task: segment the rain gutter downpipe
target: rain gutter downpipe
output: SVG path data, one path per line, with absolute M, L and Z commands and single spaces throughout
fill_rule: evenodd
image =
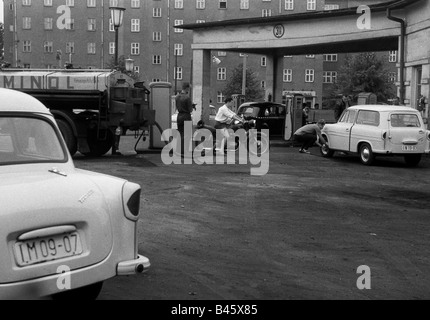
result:
M 403 106 L 404 105 L 405 97 L 405 83 L 404 79 L 405 75 L 405 48 L 406 26 L 406 22 L 404 19 L 392 16 L 391 7 L 389 7 L 386 12 L 387 14 L 387 18 L 390 20 L 400 23 L 401 27 L 401 33 L 399 43 L 399 64 L 400 72 L 399 76 L 400 88 L 400 102 Z

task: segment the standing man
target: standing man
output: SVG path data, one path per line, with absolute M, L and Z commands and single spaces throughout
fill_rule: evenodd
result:
M 335 113 L 334 115 L 336 123 L 340 118 L 344 110 L 350 107 L 349 99 L 347 95 L 345 93 L 342 97 L 341 101 L 338 102 L 335 108 Z
M 243 122 L 244 120 L 235 114 L 231 109 L 234 105 L 234 102 L 232 98 L 225 98 L 225 104 L 221 107 L 220 107 L 215 118 L 216 123 L 215 125 L 215 129 L 219 129 L 223 135 L 223 139 L 221 141 L 219 148 L 216 148 L 217 153 L 224 154 L 225 141 L 228 140 L 229 136 L 228 130 L 231 126 L 233 120 L 237 120 Z
M 317 141 L 318 137 L 320 142 L 321 143 L 317 143 L 318 145 L 322 144 L 326 144 L 326 140 L 322 137 L 321 132 L 325 125 L 325 120 L 320 120 L 315 124 L 309 124 L 302 127 L 295 132 L 293 137 L 295 141 L 302 144 L 302 145 L 299 151 L 301 153 L 305 153 L 309 154 L 308 148 L 314 145 Z
M 187 81 L 182 84 L 182 91 L 177 95 L 175 99 L 176 105 L 178 112 L 177 122 L 178 130 L 181 136 L 181 154 L 184 154 L 184 131 L 185 121 L 192 121 L 191 114 L 193 110 L 193 105 L 191 99 L 189 95 L 190 91 L 190 85 Z

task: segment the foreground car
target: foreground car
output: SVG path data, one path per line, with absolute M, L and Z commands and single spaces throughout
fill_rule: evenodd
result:
M 390 155 L 403 156 L 406 163 L 410 166 L 415 166 L 419 164 L 423 154 L 429 154 L 430 131 L 426 130 L 421 114 L 416 110 L 410 107 L 378 105 L 362 105 L 348 108 L 342 115 L 338 123 L 326 125 L 322 132 L 323 137 L 328 141 L 328 145 L 321 148 L 322 155 L 326 157 L 332 157 L 335 151 L 349 152 L 358 154 L 362 163 L 366 165 L 371 165 L 377 155 Z
M 138 255 L 136 226 L 139 218 L 140 196 L 141 186 L 118 178 L 76 169 L 53 117 L 47 108 L 31 96 L 12 90 L 0 89 L 0 185 L 0 268 L 0 299 L 22 299 L 37 298 L 52 295 L 58 297 L 96 298 L 101 289 L 103 281 L 116 276 L 140 273 L 148 270 L 150 263 L 146 257 Z

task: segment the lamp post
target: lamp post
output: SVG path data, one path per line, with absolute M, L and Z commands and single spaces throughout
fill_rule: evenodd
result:
M 123 17 L 125 9 L 126 8 L 118 7 L 110 7 L 111 16 L 111 20 L 113 24 L 115 31 L 115 58 L 114 62 L 115 64 L 115 68 L 117 68 L 119 63 L 118 60 L 118 30 L 121 25 L 122 25 L 123 21 Z

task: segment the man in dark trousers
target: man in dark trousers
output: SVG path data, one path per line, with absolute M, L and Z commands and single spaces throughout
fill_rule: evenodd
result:
M 344 110 L 350 107 L 350 103 L 349 98 L 347 95 L 343 95 L 341 99 L 336 105 L 334 113 L 335 121 L 337 122 L 340 118 Z
M 326 140 L 322 137 L 321 132 L 325 125 L 325 120 L 320 120 L 315 124 L 309 124 L 304 126 L 297 130 L 294 134 L 294 140 L 302 145 L 299 151 L 301 153 L 305 153 L 309 154 L 308 148 L 313 146 L 317 141 L 319 137 L 319 141 L 318 145 L 326 144 Z
M 192 101 L 189 95 L 190 91 L 190 84 L 186 82 L 182 84 L 182 91 L 175 97 L 176 107 L 178 111 L 177 122 L 178 130 L 181 135 L 181 155 L 184 151 L 184 131 L 185 121 L 192 121 L 191 114 L 193 110 L 193 106 Z

